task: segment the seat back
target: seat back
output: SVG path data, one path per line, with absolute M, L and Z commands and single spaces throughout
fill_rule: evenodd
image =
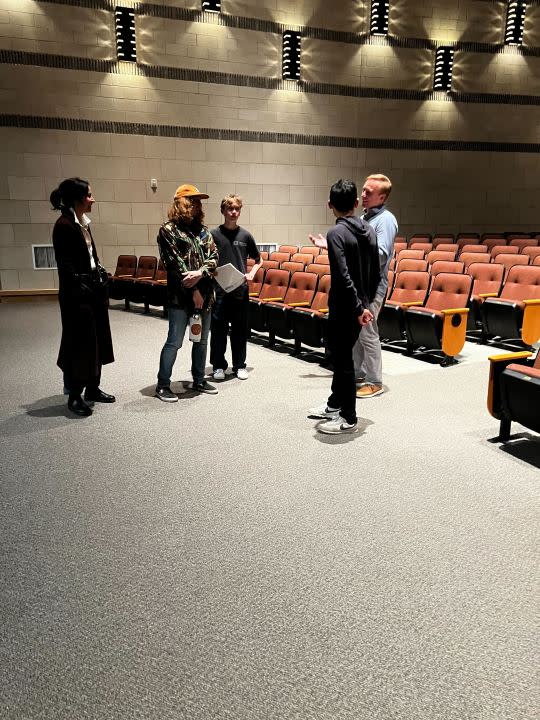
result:
M 420 249 L 405 249 L 400 251 L 397 255 L 398 264 L 401 259 L 418 259 L 423 260 L 425 257 L 425 252 Z
M 479 295 L 483 293 L 495 293 L 499 294 L 501 289 L 504 275 L 504 268 L 501 264 L 483 263 L 473 263 L 469 265 L 467 272 L 473 279 L 472 295 Z
M 492 264 L 498 264 L 504 266 L 506 272 L 508 272 L 513 266 L 518 265 L 529 265 L 529 259 L 527 256 L 512 254 L 508 254 L 502 253 L 493 258 Z
M 330 265 L 329 256 L 326 254 L 320 254 L 319 256 L 315 257 L 314 261 L 316 264 L 320 264 L 328 266 Z
M 388 270 L 387 275 L 387 290 L 386 297 L 388 298 L 390 295 L 393 289 L 396 273 L 392 270 Z
M 155 274 L 153 279 L 156 281 L 162 281 L 167 279 L 167 272 L 163 263 L 161 260 L 159 260 Z
M 279 262 L 276 260 L 269 260 L 267 259 L 262 261 L 262 267 L 266 270 L 275 269 L 279 269 Z
M 470 253 L 461 253 L 458 260 L 464 264 L 464 271 L 466 272 L 468 267 L 473 263 L 490 263 L 491 259 L 490 254 L 486 252 L 482 253 Z
M 538 240 L 530 238 L 514 238 L 509 241 L 508 246 L 511 247 L 518 247 L 521 253 L 525 247 L 538 247 Z
M 289 272 L 294 273 L 299 271 L 303 271 L 305 268 L 305 264 L 302 262 L 298 262 L 288 261 L 280 264 L 280 268 Z
M 502 245 L 498 245 L 491 248 L 491 255 L 492 259 L 496 258 L 500 254 L 519 254 L 519 248 L 515 247 L 511 247 L 506 245 L 500 246 Z
M 320 277 L 316 291 L 311 304 L 311 310 L 318 311 L 328 308 L 328 297 L 330 288 L 331 276 L 327 274 Z
M 537 256 L 533 259 L 532 264 L 534 266 L 540 266 L 540 255 L 538 256 Z
M 431 275 L 434 276 L 440 273 L 455 273 L 459 274 L 464 272 L 464 263 L 460 261 L 441 261 L 439 260 L 431 265 Z
M 467 245 L 476 245 L 480 244 L 480 238 L 468 235 L 458 236 L 457 244 L 460 252 L 461 248 Z
M 256 261 L 252 258 L 247 258 L 246 264 L 247 266 L 248 272 L 254 266 L 255 262 Z
M 456 256 L 458 249 L 457 243 L 450 243 L 446 242 L 444 243 L 438 243 L 436 246 L 434 242 L 434 250 L 436 247 L 437 251 L 446 252 L 452 252 Z
M 330 270 L 328 265 L 325 265 L 317 263 L 309 263 L 305 268 L 306 272 L 316 273 L 320 277 L 324 275 L 329 274 Z
M 290 255 L 294 254 L 294 253 L 298 252 L 298 246 L 294 245 L 279 245 L 278 248 L 277 252 L 283 253 L 287 253 Z
M 425 242 L 414 240 L 409 243 L 409 250 L 423 250 L 426 255 L 433 250 L 433 246 L 431 242 Z
M 309 253 L 302 253 L 296 252 L 298 253 L 293 254 L 290 259 L 292 262 L 303 263 L 304 266 L 309 263 L 313 261 L 313 255 Z
M 403 250 L 407 249 L 407 245 L 406 241 L 397 241 L 397 238 L 394 243 L 394 256 L 396 256 Z
M 503 236 L 503 238 L 496 236 L 485 236 L 482 241 L 482 245 L 486 248 L 485 252 L 490 252 L 494 247 L 507 245 L 507 241 Z
M 456 251 L 447 251 L 433 250 L 427 254 L 426 258 L 428 265 L 432 265 L 434 262 L 443 260 L 444 261 L 455 261 Z
M 289 285 L 291 274 L 287 271 L 279 269 L 269 269 L 266 272 L 259 297 L 261 299 L 276 297 L 283 299 Z
M 268 251 L 260 251 L 260 254 L 261 260 L 268 260 L 269 256 L 269 255 Z
M 430 281 L 430 277 L 427 271 L 420 272 L 414 271 L 406 271 L 396 274 L 394 285 L 389 300 L 399 303 L 414 302 L 424 302 L 427 295 Z
M 439 273 L 433 278 L 433 282 L 426 302 L 424 307 L 434 310 L 442 310 L 456 308 L 466 308 L 469 302 L 473 281 L 471 276 L 467 274 L 447 273 Z
M 317 286 L 318 278 L 317 274 L 300 271 L 292 274 L 289 286 L 285 295 L 284 302 L 286 304 L 302 302 L 306 302 L 311 305 Z
M 277 261 L 279 263 L 287 261 L 289 261 L 291 253 L 287 252 L 271 252 L 269 258 L 271 260 Z
M 537 266 L 525 266 L 517 265 L 509 269 L 507 277 L 500 295 L 501 298 L 511 300 L 519 301 L 531 299 L 540 299 L 540 264 Z
M 141 256 L 138 263 L 137 268 L 135 275 L 135 279 L 142 278 L 146 278 L 153 279 L 157 268 L 157 258 L 154 256 Z
M 119 255 L 117 261 L 116 270 L 115 268 L 114 276 L 118 276 L 125 275 L 134 276 L 137 268 L 137 255 Z
M 307 246 L 303 246 L 298 250 L 296 251 L 305 254 L 310 254 L 313 258 L 319 256 L 321 251 L 318 247 L 311 245 Z
M 471 244 L 462 246 L 459 254 L 468 253 L 485 253 L 487 248 L 481 244 Z
M 423 243 L 431 243 L 432 239 L 432 235 L 429 233 L 415 233 L 409 238 L 408 245 L 410 247 L 412 243 L 418 242 Z
M 405 258 L 400 260 L 399 260 L 396 266 L 396 270 L 398 273 L 404 271 L 428 271 L 428 264 L 427 260 L 421 259 L 417 259 Z
M 433 239 L 433 249 L 438 249 L 441 244 L 447 245 L 448 244 L 455 244 L 455 239 L 453 234 L 437 234 Z
M 521 254 L 525 256 L 529 257 L 531 265 L 533 264 L 533 260 L 540 255 L 540 246 L 533 247 L 531 246 L 527 246 L 522 249 Z
M 266 271 L 261 266 L 257 271 L 252 281 L 248 281 L 248 294 L 255 294 L 259 296 L 261 291 L 265 276 Z
M 474 240 L 476 239 L 480 240 L 480 234 L 476 232 L 472 232 L 466 231 L 468 232 L 462 232 L 457 234 L 457 240 L 470 239 Z

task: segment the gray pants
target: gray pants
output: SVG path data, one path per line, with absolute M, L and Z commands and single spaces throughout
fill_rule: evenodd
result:
M 375 319 L 370 323 L 362 327 L 359 337 L 353 349 L 353 356 L 355 372 L 355 377 L 360 378 L 365 377 L 366 383 L 382 385 L 382 355 L 377 320 L 382 305 L 384 301 L 384 296 L 377 296 L 370 305 L 369 308 Z

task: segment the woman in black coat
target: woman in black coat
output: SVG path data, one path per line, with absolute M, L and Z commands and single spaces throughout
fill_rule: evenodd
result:
M 114 358 L 108 315 L 107 273 L 99 262 L 89 227 L 90 221 L 86 214 L 91 211 L 94 199 L 88 182 L 79 178 L 65 179 L 51 194 L 50 199 L 53 208 L 62 212 L 53 229 L 53 241 L 59 276 L 59 300 L 62 323 L 62 337 L 57 364 L 63 370 L 65 384 L 69 391 L 68 408 L 76 414 L 83 416 L 92 415 L 92 410 L 88 403 L 100 402 L 109 403 L 116 401 L 114 396 L 104 393 L 99 387 L 102 365 L 113 362 Z M 84 401 L 81 393 L 85 387 Z

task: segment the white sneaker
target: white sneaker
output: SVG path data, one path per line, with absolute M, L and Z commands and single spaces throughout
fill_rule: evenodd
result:
M 329 408 L 325 403 L 324 405 L 308 410 L 308 416 L 320 419 L 325 419 L 332 420 L 336 419 L 339 415 L 339 409 Z
M 241 368 L 236 371 L 236 377 L 241 380 L 247 380 L 248 378 L 248 373 L 246 369 L 245 368 Z
M 213 376 L 214 380 L 224 380 L 225 378 L 225 370 L 223 369 L 217 369 L 213 371 Z
M 350 424 L 339 414 L 337 418 L 328 422 L 320 424 L 316 429 L 320 432 L 328 434 L 334 434 L 353 433 L 357 431 L 358 429 L 357 423 Z

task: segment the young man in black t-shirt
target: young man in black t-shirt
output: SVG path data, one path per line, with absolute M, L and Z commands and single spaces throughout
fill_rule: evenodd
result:
M 244 380 L 248 378 L 246 367 L 246 350 L 247 346 L 249 301 L 247 281 L 252 280 L 262 263 L 259 251 L 252 235 L 237 224 L 242 208 L 242 200 L 239 196 L 232 194 L 226 196 L 221 203 L 221 210 L 225 222 L 211 232 L 219 253 L 219 267 L 230 263 L 245 276 L 245 281 L 239 288 L 227 293 L 215 282 L 216 298 L 212 311 L 210 350 L 210 361 L 213 367 L 213 376 L 215 380 L 223 380 L 228 366 L 225 356 L 229 323 L 231 330 L 232 371 L 238 378 Z M 247 271 L 247 258 L 251 258 L 256 262 L 249 273 Z

